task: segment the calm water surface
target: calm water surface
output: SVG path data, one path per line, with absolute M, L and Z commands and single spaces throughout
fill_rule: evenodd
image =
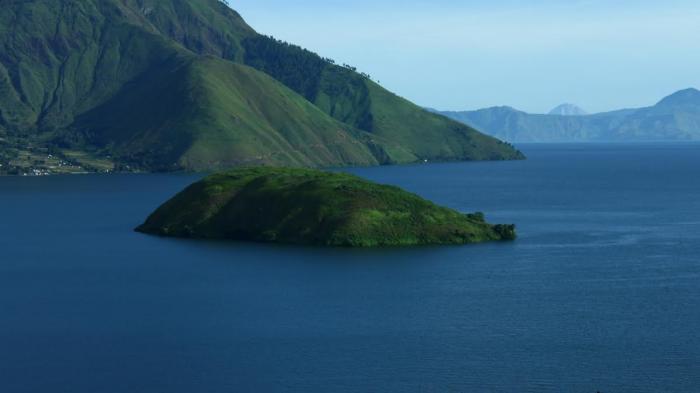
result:
M 162 239 L 131 232 L 160 203 L 199 177 L 192 175 L 132 175 L 31 178 L 0 178 L 0 392 L 131 393 L 177 392 L 196 393 L 289 391 L 301 392 L 700 392 L 700 144 L 689 145 L 585 146 L 574 145 L 522 146 L 531 159 L 522 162 L 445 164 L 357 169 L 352 172 L 376 181 L 399 185 L 437 202 L 464 211 L 483 210 L 492 222 L 518 223 L 521 238 L 516 242 L 460 247 L 370 250 L 334 250 Z

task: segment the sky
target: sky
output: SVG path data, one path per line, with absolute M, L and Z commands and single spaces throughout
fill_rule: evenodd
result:
M 386 88 L 420 105 L 447 110 L 467 110 L 504 105 L 535 113 L 545 113 L 561 103 L 574 103 L 591 113 L 625 108 L 649 106 L 675 91 L 691 87 L 700 88 L 700 0 L 635 1 L 625 0 L 535 0 L 525 1 L 503 0 L 433 0 L 429 1 L 407 0 L 229 0 L 230 4 L 259 32 L 294 43 L 342 63 L 348 63 L 369 74 Z

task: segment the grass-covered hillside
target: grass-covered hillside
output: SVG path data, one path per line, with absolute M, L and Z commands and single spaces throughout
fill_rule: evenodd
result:
M 311 245 L 360 247 L 422 245 L 427 244 L 462 244 L 498 240 L 511 240 L 515 238 L 515 230 L 513 225 L 489 225 L 480 214 L 464 214 L 439 206 L 396 187 L 376 184 L 348 174 L 331 173 L 308 169 L 244 168 L 210 176 L 192 185 L 158 208 L 137 231 L 165 236 L 253 241 Z
M 522 155 L 508 145 L 441 116 L 431 114 L 378 86 L 364 75 L 298 47 L 256 33 L 237 13 L 218 0 L 7 0 L 0 9 L 0 137 L 20 149 L 45 152 L 81 151 L 94 159 L 109 159 L 114 167 L 150 170 L 213 169 L 245 164 L 312 166 L 363 165 L 401 163 L 428 160 L 522 159 Z
M 133 162 L 145 163 L 151 168 L 166 170 L 181 167 L 198 170 L 256 164 L 311 166 L 375 165 L 380 163 L 365 142 L 371 136 L 328 117 L 316 107 L 274 79 L 249 67 L 209 57 L 191 57 L 183 61 L 177 61 L 143 77 L 123 90 L 106 104 L 78 118 L 75 127 L 81 132 L 92 134 L 92 139 L 103 145 L 114 143 L 113 152 Z M 161 163 L 173 163 L 173 167 L 161 166 Z

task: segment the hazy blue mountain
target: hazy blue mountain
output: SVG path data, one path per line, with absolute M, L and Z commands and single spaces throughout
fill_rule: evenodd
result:
M 692 88 L 677 92 L 663 99 L 654 106 L 636 109 L 626 109 L 610 112 L 577 116 L 531 114 L 508 107 L 495 107 L 473 111 L 439 112 L 446 116 L 469 125 L 488 134 L 512 143 L 519 142 L 540 142 L 544 143 L 567 142 L 653 141 L 671 141 L 700 140 L 700 91 Z
M 568 103 L 564 103 L 551 110 L 549 113 L 550 115 L 573 116 L 581 116 L 589 114 L 577 105 Z

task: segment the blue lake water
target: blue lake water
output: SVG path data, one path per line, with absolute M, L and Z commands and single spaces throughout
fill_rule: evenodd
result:
M 199 177 L 195 175 L 131 175 L 30 178 L 0 178 L 0 392 L 94 393 L 319 392 L 700 392 L 700 144 L 685 145 L 522 145 L 530 160 L 520 162 L 464 163 L 353 169 L 354 173 L 376 181 L 398 185 L 442 204 L 464 211 L 484 211 L 491 222 L 518 223 L 519 241 L 460 247 L 366 250 L 322 249 L 163 239 L 131 232 L 156 206 Z

